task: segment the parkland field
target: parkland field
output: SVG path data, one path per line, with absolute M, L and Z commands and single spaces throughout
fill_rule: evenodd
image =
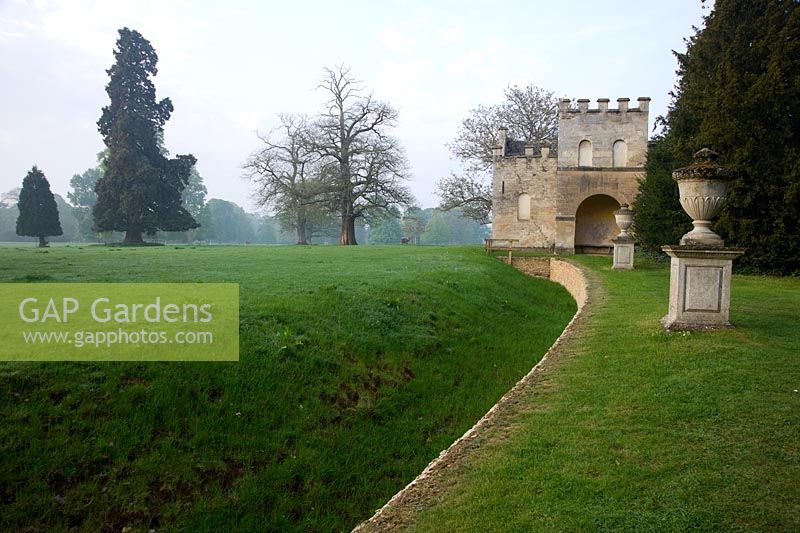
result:
M 367 518 L 475 422 L 542 357 L 576 311 L 575 303 L 561 286 L 525 276 L 475 247 L 195 247 L 110 248 L 69 246 L 48 249 L 0 247 L 0 282 L 235 282 L 240 284 L 240 362 L 200 363 L 0 363 L 0 530 L 194 530 L 342 531 Z M 668 265 L 640 260 L 634 272 L 612 272 L 609 257 L 574 257 L 589 272 L 591 299 L 574 335 L 560 349 L 507 425 L 492 429 L 472 455 L 451 470 L 447 484 L 411 509 L 399 509 L 396 523 L 423 531 L 640 530 L 798 530 L 800 521 L 800 279 L 734 276 L 731 315 L 737 329 L 707 333 L 664 333 L 658 321 L 667 311 Z
M 240 283 L 240 362 L 203 363 L 0 363 L 0 530 L 170 530 L 221 531 L 225 530 L 328 531 L 348 529 L 371 514 L 480 417 L 541 358 L 576 310 L 575 303 L 561 286 L 525 276 L 472 248 L 355 247 L 172 247 L 122 248 L 61 246 L 43 250 L 4 247 L 0 249 L 0 279 L 4 282 L 231 282 Z

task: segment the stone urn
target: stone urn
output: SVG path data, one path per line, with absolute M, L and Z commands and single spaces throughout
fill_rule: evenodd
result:
M 704 148 L 695 153 L 692 164 L 686 167 L 673 171 L 672 176 L 678 182 L 680 204 L 693 221 L 693 229 L 681 238 L 680 245 L 721 247 L 725 245 L 723 239 L 710 229 L 712 221 L 719 213 L 726 202 L 730 183 L 735 176 L 735 172 L 731 169 L 722 166 L 717 163 L 718 154 L 708 148 Z
M 617 238 L 624 238 L 626 239 L 631 237 L 628 230 L 633 223 L 633 211 L 629 209 L 628 204 L 622 204 L 620 208 L 613 212 L 617 226 L 620 228 L 620 233 Z

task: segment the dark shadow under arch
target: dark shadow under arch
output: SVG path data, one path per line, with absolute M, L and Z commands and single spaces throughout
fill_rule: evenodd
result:
M 620 203 L 612 197 L 604 194 L 598 194 L 586 198 L 578 207 L 575 217 L 575 253 L 597 253 L 608 254 L 614 249 L 612 240 L 619 232 L 612 212 L 620 208 Z

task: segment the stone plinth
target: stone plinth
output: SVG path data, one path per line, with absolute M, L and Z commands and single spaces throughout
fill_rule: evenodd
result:
M 614 245 L 613 254 L 613 269 L 618 270 L 626 270 L 634 268 L 634 251 L 635 241 L 630 237 L 618 237 L 612 240 Z
M 669 311 L 664 324 L 668 330 L 704 330 L 731 327 L 729 320 L 730 292 L 733 260 L 743 254 L 744 250 L 735 248 L 696 246 L 665 246 L 661 249 L 671 257 Z

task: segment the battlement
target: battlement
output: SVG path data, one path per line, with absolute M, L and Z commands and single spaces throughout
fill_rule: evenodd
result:
M 617 108 L 609 109 L 609 98 L 597 98 L 597 107 L 589 109 L 590 99 L 576 99 L 577 107 L 572 107 L 572 99 L 562 99 L 558 104 L 558 141 L 552 149 L 511 138 L 508 129 L 502 126 L 497 129 L 497 145 L 493 147 L 492 154 L 495 160 L 510 158 L 541 158 L 543 164 L 548 158 L 557 158 L 559 168 L 641 168 L 644 164 L 647 148 L 647 139 L 650 97 L 638 97 L 638 107 L 629 107 L 630 98 L 617 98 Z
M 597 98 L 597 108 L 589 108 L 590 99 L 577 99 L 577 107 L 572 107 L 572 100 L 564 98 L 558 102 L 559 116 L 571 114 L 598 113 L 648 113 L 651 98 L 647 97 L 638 97 L 638 107 L 634 108 L 629 107 L 630 98 L 617 98 L 617 109 L 610 109 L 609 104 L 610 100 L 607 98 Z

